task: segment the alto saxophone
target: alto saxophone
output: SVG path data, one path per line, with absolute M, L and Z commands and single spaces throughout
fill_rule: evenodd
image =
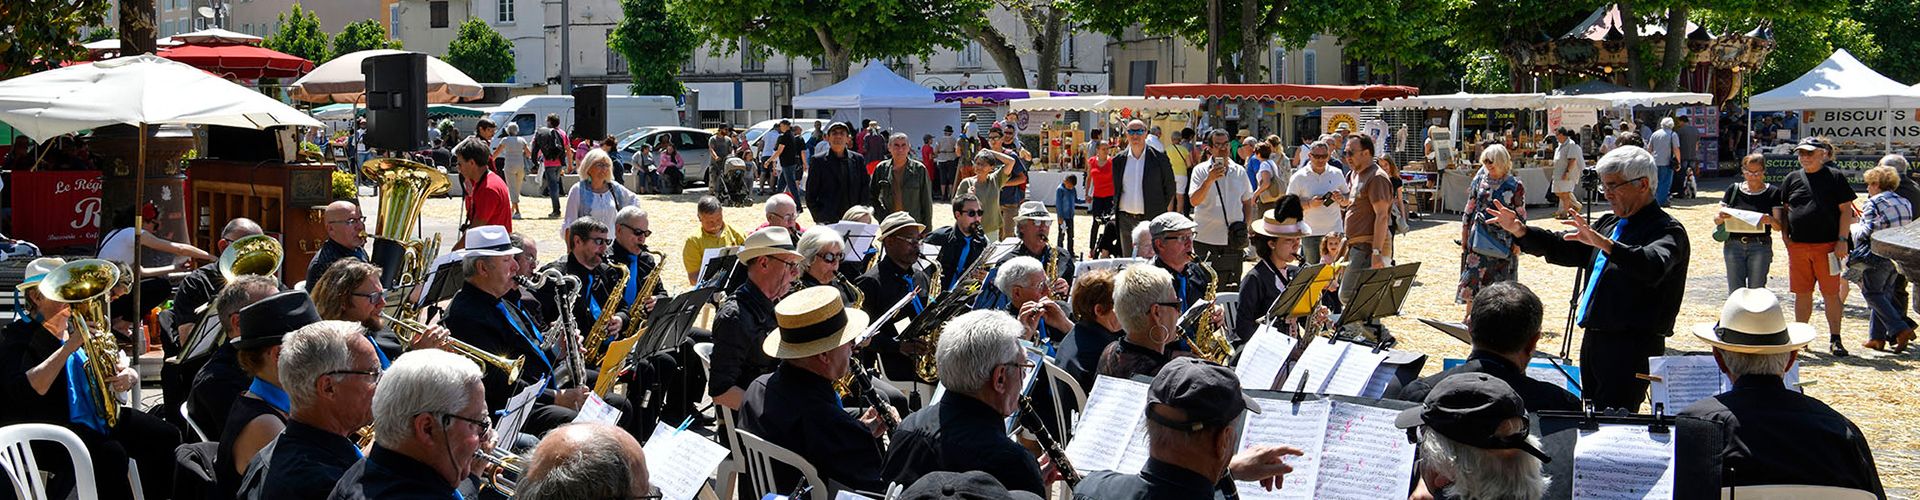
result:
M 647 250 L 646 253 L 654 256 L 655 264 L 646 280 L 641 284 L 632 303 L 627 310 L 630 325 L 623 328 L 626 332 L 618 338 L 644 333 L 646 325 L 648 309 L 645 305 L 645 298 L 652 296 L 660 281 L 665 257 L 663 253 Z M 624 279 L 620 288 L 624 291 Z
M 586 361 L 598 366 L 606 353 L 600 349 L 602 345 L 611 340 L 608 326 L 610 322 L 619 311 L 618 302 L 622 295 L 631 274 L 630 270 L 624 265 L 616 263 L 609 263 L 610 267 L 619 272 L 620 277 L 615 282 L 603 303 L 610 304 L 610 307 L 604 307 L 601 315 L 585 336 L 585 345 L 592 346 Z M 582 293 L 591 293 L 591 290 L 583 290 Z
M 1233 353 L 1233 347 L 1226 337 L 1225 325 L 1215 313 L 1214 305 L 1219 277 L 1209 265 L 1199 264 L 1200 268 L 1209 275 L 1209 282 L 1200 300 L 1195 304 L 1205 308 L 1198 315 L 1193 323 L 1194 329 L 1192 343 L 1193 353 L 1202 358 L 1215 363 L 1225 365 Z

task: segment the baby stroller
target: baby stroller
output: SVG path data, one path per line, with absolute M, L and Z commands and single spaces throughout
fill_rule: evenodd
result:
M 730 206 L 749 206 L 753 204 L 751 193 L 751 171 L 747 164 L 741 158 L 728 158 L 719 177 L 720 181 L 714 190 L 714 195 L 724 204 Z

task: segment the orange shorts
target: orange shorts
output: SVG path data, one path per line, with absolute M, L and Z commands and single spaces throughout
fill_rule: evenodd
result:
M 1825 294 L 1837 293 L 1841 290 L 1842 280 L 1837 274 L 1831 272 L 1828 256 L 1833 253 L 1834 243 L 1803 243 L 1786 241 L 1788 258 L 1790 291 L 1797 294 L 1813 292 L 1816 286 Z

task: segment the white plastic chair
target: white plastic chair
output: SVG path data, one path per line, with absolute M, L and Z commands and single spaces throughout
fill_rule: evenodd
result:
M 742 461 L 741 468 L 747 474 L 750 488 L 756 498 L 772 493 L 784 495 L 792 493 L 793 485 L 780 485 L 776 479 L 774 465 L 778 463 L 798 470 L 808 484 L 813 485 L 809 497 L 813 500 L 827 500 L 831 498 L 827 485 L 820 477 L 816 468 L 796 453 L 766 441 L 751 433 L 743 430 L 737 430 L 732 434 L 739 441 Z
M 1829 486 L 1799 485 L 1757 485 L 1722 489 L 1720 498 L 1725 499 L 1752 500 L 1873 500 L 1877 497 L 1870 492 L 1857 489 Z
M 1052 400 L 1046 403 L 1053 405 L 1054 413 L 1059 434 L 1056 439 L 1063 448 L 1071 437 L 1073 424 L 1086 404 L 1087 396 L 1075 378 L 1051 361 L 1043 362 L 1045 378 L 1053 383 Z M 1061 387 L 1067 387 L 1067 391 L 1057 390 Z
M 725 443 L 729 450 L 729 455 L 717 469 L 716 489 L 719 497 L 726 499 L 738 498 L 737 493 L 739 482 L 739 475 L 744 473 L 744 468 L 741 467 L 743 455 L 739 443 L 736 411 L 715 403 L 712 407 L 716 412 L 720 425 L 716 435 L 724 437 Z
M 73 464 L 76 495 L 79 500 L 98 500 L 98 492 L 89 452 L 80 438 L 68 429 L 55 425 L 35 423 L 24 423 L 0 427 L 0 463 L 13 484 L 17 497 L 29 500 L 48 500 L 47 491 L 31 446 L 33 441 L 52 441 L 64 446 Z M 139 490 L 136 482 L 134 487 L 137 495 Z
M 1214 303 L 1222 307 L 1224 313 L 1222 319 L 1222 325 L 1230 331 L 1236 323 L 1237 316 L 1239 313 L 1239 292 L 1222 292 L 1215 295 Z
M 189 406 L 190 401 L 184 401 L 178 406 L 178 410 L 182 418 L 188 423 L 190 428 L 198 438 L 200 442 L 207 442 L 212 441 L 200 426 L 199 426 L 190 413 Z

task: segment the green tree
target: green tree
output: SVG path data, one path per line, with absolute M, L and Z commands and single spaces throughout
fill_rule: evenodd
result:
M 1882 51 L 1880 58 L 1870 62 L 1874 68 L 1889 77 L 1902 82 L 1920 82 L 1920 38 L 1907 33 L 1914 28 L 1916 20 L 1920 20 L 1920 0 L 1852 0 L 1848 16 L 1862 23 L 1868 33 L 1873 33 Z
M 80 33 L 82 28 L 99 25 L 104 21 L 109 4 L 106 0 L 73 0 L 52 2 L 0 2 L 0 26 L 4 26 L 5 35 L 0 37 L 0 79 L 24 75 L 55 68 L 63 61 L 85 60 L 86 52 L 82 45 Z
M 116 30 L 110 27 L 94 29 L 88 33 L 84 41 L 89 43 L 106 40 L 117 40 L 119 36 Z
M 306 59 L 317 65 L 331 59 L 328 49 L 329 37 L 322 29 L 313 11 L 305 10 L 299 3 L 295 3 L 290 10 L 278 15 L 278 30 L 264 38 L 262 44 L 266 48 Z
M 979 13 L 970 22 L 960 27 L 968 38 L 978 43 L 1000 70 L 1008 87 L 1054 89 L 1058 87 L 1058 70 L 1062 38 L 1073 35 L 1063 29 L 1070 2 L 1045 0 L 961 0 L 947 3 L 946 8 Z M 1018 38 L 991 24 L 984 11 L 996 6 L 1012 13 L 1018 23 L 1012 27 L 1027 34 L 1025 47 L 1013 42 Z M 1031 86 L 1027 80 L 1025 64 L 1021 56 L 1028 53 L 1035 55 L 1037 81 Z
M 685 94 L 685 89 L 678 77 L 683 64 L 691 58 L 699 43 L 692 28 L 685 19 L 669 10 L 665 0 L 621 0 L 622 18 L 614 29 L 609 45 L 629 62 L 628 70 L 633 80 L 629 88 L 632 95 L 660 95 L 677 96 Z
M 470 17 L 461 24 L 455 39 L 450 43 L 447 53 L 446 62 L 480 82 L 506 82 L 514 75 L 514 59 L 511 42 L 481 19 Z
M 383 23 L 370 19 L 349 23 L 333 40 L 333 47 L 329 59 L 343 55 L 365 50 L 384 49 L 399 49 L 403 47 L 401 41 L 390 38 Z
M 764 57 L 775 51 L 792 56 L 825 59 L 835 81 L 846 79 L 853 59 L 875 59 L 930 55 L 937 47 L 958 48 L 964 43 L 964 32 L 955 29 L 982 15 L 982 11 L 951 8 L 948 0 L 672 0 L 668 9 L 686 19 L 702 40 L 725 40 L 722 49 L 737 53 L 742 39 L 750 42 L 754 57 Z

